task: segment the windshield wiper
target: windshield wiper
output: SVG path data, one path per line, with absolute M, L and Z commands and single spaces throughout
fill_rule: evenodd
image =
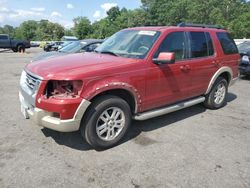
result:
M 111 51 L 95 51 L 95 52 L 103 54 L 109 54 L 115 56 L 119 56 L 119 55 Z

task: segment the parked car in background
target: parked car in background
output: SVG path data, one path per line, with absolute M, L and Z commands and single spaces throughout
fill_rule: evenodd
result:
M 74 53 L 87 52 L 91 52 L 95 50 L 95 48 L 99 46 L 103 41 L 104 40 L 98 39 L 86 39 L 84 40 L 71 42 L 70 44 L 62 48 L 57 51 L 52 52 L 48 52 L 40 54 L 33 59 L 32 58 L 31 62 L 41 60 L 47 59 L 59 56 L 61 56 Z
M 240 73 L 241 75 L 245 75 L 250 76 L 250 41 L 246 41 L 248 42 L 244 42 L 238 45 L 238 49 L 241 56 L 241 61 L 239 67 Z
M 31 46 L 29 41 L 25 40 L 18 40 L 12 39 L 8 36 L 10 35 L 2 34 L 0 34 L 0 48 L 9 49 L 10 49 L 14 52 L 24 52 L 26 48 L 30 48 Z
M 63 43 L 55 47 L 57 50 L 54 51 L 57 51 L 66 46 L 72 43 L 73 42 L 75 41 L 63 41 Z
M 62 41 L 59 41 L 55 42 L 51 42 L 45 45 L 43 49 L 45 49 L 43 50 L 47 52 L 52 51 L 57 51 L 59 46 L 65 42 Z
M 79 40 L 77 37 L 73 36 L 63 36 L 61 39 L 61 41 L 75 41 Z
M 31 43 L 30 41 L 31 47 L 39 47 L 40 46 L 40 42 L 31 41 Z
M 109 148 L 117 144 L 127 132 L 132 120 L 144 120 L 156 117 L 200 103 L 204 103 L 204 106 L 210 109 L 219 109 L 225 105 L 229 86 L 235 83 L 238 77 L 238 68 L 240 57 L 237 47 L 227 31 L 217 26 L 186 24 L 182 23 L 178 26 L 162 27 L 142 27 L 125 29 L 116 33 L 104 42 L 92 53 L 72 54 L 65 56 L 29 63 L 21 74 L 19 96 L 21 104 L 21 110 L 25 118 L 31 118 L 41 126 L 61 132 L 70 132 L 80 130 L 83 138 L 93 147 L 99 149 Z

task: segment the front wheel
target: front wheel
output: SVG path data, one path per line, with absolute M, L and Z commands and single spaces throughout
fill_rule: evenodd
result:
M 226 79 L 222 77 L 219 77 L 215 82 L 210 92 L 206 95 L 206 99 L 204 103 L 205 107 L 206 107 L 210 109 L 218 109 L 224 106 L 226 102 L 226 98 L 228 90 L 228 83 Z
M 91 105 L 85 117 L 82 122 L 81 129 L 81 134 L 90 145 L 97 149 L 106 149 L 114 146 L 118 144 L 121 139 L 123 138 L 129 127 L 131 122 L 131 111 L 130 107 L 126 101 L 118 97 L 110 95 L 106 95 L 108 96 L 103 96 L 94 101 Z

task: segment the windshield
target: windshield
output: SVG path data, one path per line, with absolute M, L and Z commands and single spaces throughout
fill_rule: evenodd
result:
M 82 42 L 76 41 L 77 42 L 72 42 L 69 44 L 63 47 L 59 50 L 59 52 L 70 53 L 74 53 L 79 52 L 82 48 L 82 47 L 86 45 L 86 42 Z
M 242 52 L 246 51 L 250 51 L 250 42 L 245 42 L 238 45 L 238 47 L 239 51 Z
M 132 30 L 123 30 L 115 34 L 102 43 L 95 51 L 99 53 L 107 53 L 113 55 L 126 57 L 130 58 L 134 58 L 141 59 L 145 58 L 151 48 L 160 35 L 160 32 L 156 31 L 133 30 Z

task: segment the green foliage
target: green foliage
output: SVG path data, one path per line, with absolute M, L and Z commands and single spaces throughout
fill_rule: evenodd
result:
M 38 22 L 36 21 L 30 20 L 22 23 L 19 27 L 15 28 L 11 27 L 13 26 L 5 25 L 2 29 L 0 26 L 0 33 L 7 34 L 8 34 L 13 38 L 19 39 L 34 40 L 60 40 L 63 35 L 64 37 L 64 29 L 61 25 L 56 23 L 52 23 L 47 20 L 42 20 Z
M 148 13 L 150 25 L 175 25 L 181 22 L 187 22 L 207 24 L 215 24 L 222 25 L 229 29 L 229 30 L 235 38 L 246 37 L 250 37 L 249 33 L 250 27 L 250 4 L 244 0 L 186 0 L 142 0 L 143 9 Z
M 76 36 L 78 39 L 82 39 L 86 38 L 86 36 L 90 34 L 92 31 L 91 23 L 88 18 L 84 17 L 78 17 L 73 20 L 74 22 L 74 26 L 73 31 Z

